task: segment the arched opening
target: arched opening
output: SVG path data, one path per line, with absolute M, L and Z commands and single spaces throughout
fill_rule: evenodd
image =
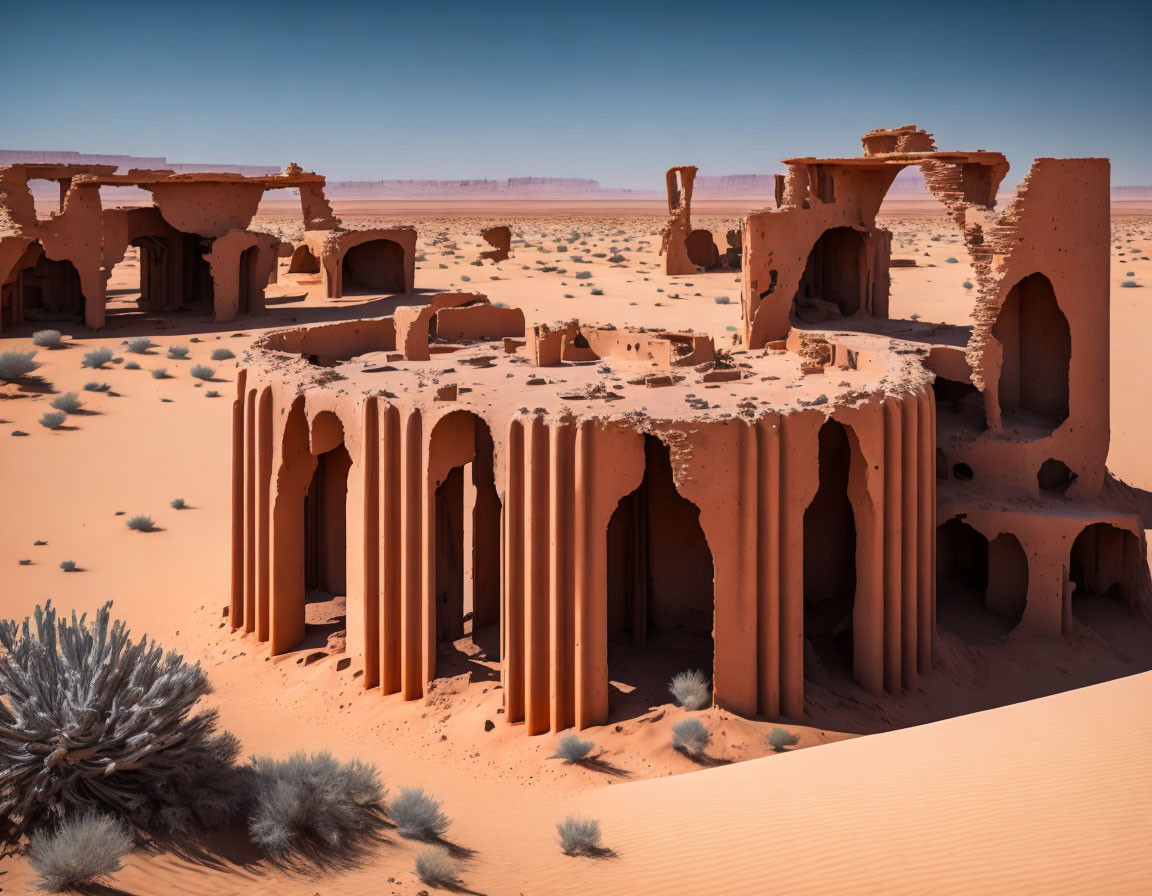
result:
M 804 577 L 804 622 L 807 664 L 818 661 L 826 671 L 840 677 L 853 678 L 853 617 L 856 589 L 856 526 L 854 512 L 848 491 L 851 468 L 851 447 L 846 429 L 839 421 L 827 420 L 820 429 L 818 439 L 819 489 L 804 513 L 803 573 Z
M 685 240 L 685 248 L 692 263 L 706 270 L 716 269 L 720 264 L 720 254 L 711 232 L 703 229 L 693 229 Z
M 1069 390 L 1070 332 L 1067 321 L 1057 302 L 1051 282 L 1046 276 L 1036 273 L 1022 279 L 1008 293 L 993 329 L 993 335 L 1002 347 L 1002 361 L 999 382 L 999 405 L 1003 421 L 1026 435 L 1031 429 L 1036 436 L 1047 435 L 1068 417 Z
M 870 306 L 868 299 L 870 288 L 866 235 L 850 227 L 836 227 L 825 231 L 817 241 L 810 252 L 804 273 L 792 303 L 792 314 L 801 321 L 813 323 L 852 315 Z
M 1078 535 L 1070 551 L 1069 576 L 1073 585 L 1071 608 L 1074 616 L 1109 641 L 1131 624 L 1131 617 L 1135 609 L 1135 583 L 1140 560 L 1140 546 L 1137 537 L 1131 532 L 1106 523 L 1095 523 L 1087 527 Z
M 939 625 L 952 631 L 968 643 L 981 643 L 1004 636 L 1014 629 L 1022 617 L 1026 603 L 1028 580 L 1027 557 L 1018 539 L 1010 533 L 1002 533 L 989 542 L 987 538 L 961 519 L 952 518 L 937 528 L 937 620 Z
M 321 647 L 331 636 L 345 629 L 347 578 L 346 556 L 347 552 L 346 518 L 348 477 L 351 459 L 342 441 L 335 447 L 318 455 L 304 502 L 305 646 Z
M 33 242 L 24 252 L 1 287 L 0 303 L 3 309 L 3 326 L 11 326 L 27 321 L 56 321 L 82 318 L 85 311 L 85 301 L 79 274 L 70 261 L 54 260 L 47 257 L 40 242 Z
M 403 293 L 405 288 L 404 277 L 404 252 L 402 246 L 394 241 L 379 239 L 359 244 L 351 248 L 345 253 L 342 263 L 344 291 L 358 290 L 382 293 Z
M 453 468 L 437 488 L 435 496 L 436 542 L 436 625 L 438 646 L 438 676 L 454 675 L 467 669 L 475 679 L 494 680 L 498 678 L 501 658 L 500 619 L 501 591 L 501 504 L 495 481 L 494 443 L 489 426 L 477 416 L 473 418 L 475 453 L 471 461 Z
M 305 243 L 295 248 L 291 256 L 287 273 L 316 274 L 320 272 L 320 263 L 318 259 Z
M 237 310 L 238 314 L 246 314 L 250 312 L 254 305 L 258 306 L 264 286 L 260 281 L 258 270 L 259 258 L 259 247 L 251 246 L 241 253 L 239 261 L 239 273 L 237 300 L 238 304 Z
M 648 707 L 670 701 L 666 685 L 676 673 L 698 668 L 711 679 L 714 666 L 714 578 L 712 554 L 699 521 L 700 509 L 677 492 L 668 447 L 658 438 L 649 434 L 644 438 L 645 474 L 638 488 L 620 500 L 607 527 L 607 617 L 609 648 L 610 707 L 614 718 L 629 718 L 644 712 Z

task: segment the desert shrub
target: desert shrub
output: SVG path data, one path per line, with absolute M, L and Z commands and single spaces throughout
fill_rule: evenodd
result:
M 190 375 L 201 380 L 211 380 L 215 372 L 214 368 L 204 365 L 196 364 L 190 370 Z
M 28 850 L 28 862 L 40 878 L 38 888 L 54 892 L 77 889 L 99 883 L 122 868 L 124 858 L 132 849 L 133 837 L 121 821 L 108 815 L 84 814 L 66 820 L 54 831 L 43 830 L 33 833 L 29 839 Z
M 63 339 L 63 335 L 60 331 L 52 329 L 47 329 L 34 332 L 32 337 L 32 341 L 35 346 L 51 349 L 59 347 L 62 343 Z
M 599 288 L 593 288 L 591 291 L 591 295 L 600 296 L 604 295 L 603 289 Z
M 610 263 L 617 264 L 624 262 L 626 260 L 625 257 L 619 254 L 611 255 L 608 260 Z
M 1140 285 L 1134 280 L 1126 280 L 1121 282 L 1120 286 L 1124 288 L 1136 288 Z
M 187 505 L 183 498 L 176 498 L 171 501 L 170 505 L 173 509 L 180 510 L 185 509 Z
M 471 281 L 471 277 L 467 275 L 461 275 L 460 279 L 464 282 L 469 282 Z
M 126 522 L 128 528 L 137 531 L 148 532 L 153 530 L 155 526 L 153 519 L 149 516 L 140 514 L 129 517 Z
M 167 369 L 165 368 L 156 368 L 151 371 L 152 378 L 157 380 L 164 379 L 168 378 Z
M 0 379 L 7 380 L 14 380 L 25 376 L 38 368 L 40 363 L 34 361 L 35 351 L 25 353 L 17 351 L 0 352 Z
M 68 572 L 75 572 L 77 569 L 77 565 L 75 561 L 69 560 L 60 562 L 60 567 L 63 571 Z
M 726 296 L 718 296 L 714 298 L 714 303 L 721 305 L 728 305 L 730 302 L 730 297 Z
M 563 852 L 569 856 L 592 855 L 600 851 L 601 835 L 599 820 L 581 818 L 574 816 L 569 816 L 556 825 L 559 841 Z
M 100 369 L 112 360 L 114 354 L 112 350 L 106 347 L 99 347 L 84 354 L 81 366 L 87 368 L 96 369 Z
M 148 336 L 131 338 L 126 341 L 126 345 L 129 352 L 140 354 L 144 354 L 154 345 Z
M 194 823 L 214 824 L 230 816 L 237 808 L 238 780 L 233 765 L 240 744 L 230 735 L 217 733 L 215 709 L 192 714 L 196 702 L 210 690 L 204 671 L 145 639 L 133 642 L 123 622 L 111 620 L 111 602 L 104 605 L 90 623 L 86 615 L 60 619 L 49 601 L 21 624 L 11 620 L 0 621 L 0 744 L 4 744 L 4 765 L 0 780 L 0 839 L 16 840 L 51 821 L 90 811 L 108 812 L 143 832 L 184 832 Z
M 83 386 L 83 390 L 91 392 L 108 392 L 110 389 L 110 385 L 106 383 L 102 383 L 97 381 L 90 381 Z
M 190 349 L 185 346 L 169 346 L 167 353 L 168 359 L 181 360 L 187 359 Z
M 385 792 L 374 766 L 359 761 L 341 762 L 326 752 L 308 755 L 300 751 L 283 760 L 255 756 L 250 764 L 253 799 L 248 827 L 253 843 L 274 856 L 307 846 L 324 845 L 337 849 L 344 848 L 378 824 Z
M 218 348 L 213 350 L 209 358 L 214 361 L 223 361 L 231 359 L 235 357 L 234 353 L 230 350 L 226 348 Z
M 954 257 L 949 257 L 944 260 L 946 264 L 947 263 L 953 264 L 958 263 L 957 259 Z
M 205 397 L 212 398 L 216 398 L 220 396 L 220 393 L 216 390 L 209 390 L 204 393 Z
M 962 287 L 967 290 L 974 288 L 974 284 L 970 280 L 966 280 L 962 283 Z
M 455 863 L 451 858 L 447 849 L 439 846 L 430 846 L 425 848 L 418 853 L 415 860 L 415 867 L 416 873 L 421 882 L 434 887 L 452 887 L 458 882 L 458 871 Z
M 674 747 L 690 755 L 694 756 L 701 755 L 710 742 L 710 736 L 704 724 L 697 718 L 692 717 L 683 719 L 672 727 Z
M 776 726 L 767 735 L 767 739 L 770 745 L 774 748 L 776 752 L 784 752 L 785 748 L 796 745 L 799 741 L 799 737 L 786 729 Z
M 67 418 L 67 414 L 57 411 L 46 412 L 40 417 L 39 421 L 42 426 L 51 429 L 55 429 L 61 426 Z
M 76 393 L 69 392 L 54 398 L 51 402 L 51 406 L 57 410 L 69 414 L 76 414 L 82 409 L 83 403 L 79 399 Z
M 582 280 L 589 279 L 593 276 L 591 272 L 587 271 L 579 271 L 574 275 L 575 279 Z
M 401 836 L 416 839 L 432 839 L 442 836 L 450 824 L 450 820 L 441 810 L 441 803 L 421 788 L 401 788 L 400 795 L 389 804 L 388 815 L 396 826 Z
M 561 738 L 556 747 L 555 758 L 563 759 L 567 763 L 572 763 L 586 758 L 594 747 L 594 742 L 582 739 L 577 734 L 568 734 Z
M 124 369 L 129 370 L 137 370 L 141 369 L 140 364 L 135 361 L 129 361 L 124 364 Z
M 700 709 L 710 704 L 711 696 L 708 678 L 702 670 L 690 670 L 676 674 L 669 682 L 668 689 L 678 704 L 691 711 Z

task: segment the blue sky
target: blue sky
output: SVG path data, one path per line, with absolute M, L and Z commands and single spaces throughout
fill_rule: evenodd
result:
M 1111 156 L 1114 184 L 1152 184 L 1152 3 L 944 4 L 833 2 L 772 7 L 761 3 L 499 3 L 215 2 L 172 5 L 154 2 L 20 4 L 6 11 L 5 76 L 0 82 L 0 147 L 21 149 L 65 149 L 167 156 L 171 161 L 279 164 L 292 160 L 336 179 L 508 177 L 526 175 L 595 177 L 606 185 L 661 189 L 663 171 L 672 164 L 697 164 L 705 174 L 773 172 L 787 155 L 858 155 L 860 134 L 874 127 L 915 123 L 935 133 L 940 148 L 1003 150 L 1014 164 L 1008 182 L 1017 182 L 1034 156 Z

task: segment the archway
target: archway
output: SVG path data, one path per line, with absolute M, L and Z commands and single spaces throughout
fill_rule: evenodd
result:
M 698 668 L 711 679 L 714 666 L 714 579 L 712 554 L 699 521 L 700 509 L 677 492 L 668 447 L 658 438 L 649 434 L 644 438 L 645 474 L 638 488 L 620 500 L 607 528 L 607 617 L 609 648 L 610 707 L 613 717 L 630 718 L 671 699 L 666 687 L 673 674 Z
M 303 244 L 295 248 L 291 256 L 288 269 L 288 273 L 316 274 L 320 272 L 320 262 L 307 245 Z
M 937 528 L 937 620 L 940 626 L 951 630 L 968 643 L 986 642 L 1006 635 L 1018 625 L 1025 609 L 1028 584 L 1028 564 L 1027 557 L 1018 539 L 1010 533 L 1002 533 L 991 541 L 960 518 L 952 518 Z
M 379 239 L 367 241 L 352 247 L 345 253 L 342 263 L 342 273 L 344 292 L 353 289 L 384 293 L 403 293 L 405 288 L 404 277 L 404 251 L 402 245 L 390 240 Z
M 237 304 L 237 313 L 246 314 L 250 312 L 254 304 L 260 304 L 260 296 L 263 290 L 258 271 L 259 259 L 259 247 L 254 245 L 244 250 L 240 255 L 239 262 Z
M 351 459 L 342 441 L 334 447 L 316 456 L 316 466 L 304 500 L 305 646 L 323 646 L 329 637 L 344 628 L 346 615 L 347 569 L 347 530 L 346 525 L 348 477 Z
M 993 328 L 993 335 L 1003 350 L 998 392 L 1001 416 L 1005 424 L 1034 430 L 1037 437 L 1049 434 L 1068 417 L 1069 390 L 1070 332 L 1067 321 L 1057 302 L 1050 280 L 1042 274 L 1034 273 L 1021 280 L 1008 293 Z
M 497 680 L 502 656 L 500 629 L 501 585 L 501 504 L 495 481 L 494 441 L 489 426 L 477 416 L 468 414 L 472 418 L 475 452 L 471 460 L 452 469 L 435 492 L 435 552 L 437 675 L 454 675 L 466 669 L 476 678 Z
M 72 320 L 85 314 L 85 302 L 79 273 L 70 261 L 49 259 L 39 241 L 28 246 L 2 286 L 3 326 L 10 326 L 26 321 L 43 321 Z
M 804 625 L 806 644 L 806 665 L 816 660 L 830 674 L 853 681 L 853 618 L 856 590 L 856 521 L 848 490 L 850 478 L 852 450 L 846 428 L 839 421 L 828 420 L 821 427 L 818 438 L 819 486 L 804 515 L 803 573 L 804 577 Z
M 867 256 L 867 238 L 863 233 L 850 227 L 836 227 L 825 231 L 815 243 L 808 257 L 805 270 L 792 303 L 792 314 L 804 322 L 815 322 L 840 317 L 846 317 L 868 307 L 869 271 Z
M 1099 634 L 1107 637 L 1117 633 L 1116 629 L 1131 626 L 1131 616 L 1135 609 L 1135 583 L 1140 560 L 1140 543 L 1133 533 L 1106 523 L 1096 523 L 1086 527 L 1076 538 L 1070 553 L 1069 577 L 1073 585 L 1071 609 L 1074 616 Z

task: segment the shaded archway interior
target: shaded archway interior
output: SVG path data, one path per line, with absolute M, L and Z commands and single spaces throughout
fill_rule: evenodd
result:
M 315 468 L 304 501 L 305 647 L 324 647 L 329 637 L 345 629 L 347 590 L 347 507 L 348 475 L 351 465 L 351 459 L 342 441 L 336 447 L 317 455 Z
M 1017 537 L 1009 533 L 1001 533 L 990 541 L 962 519 L 952 518 L 937 529 L 937 623 L 971 643 L 986 642 L 1007 634 L 1019 624 L 1025 609 L 1028 584 L 1028 564 L 1026 555 Z
M 79 274 L 71 262 L 48 258 L 40 242 L 32 242 L 24 252 L 0 288 L 0 301 L 4 326 L 12 326 L 25 321 L 61 321 L 77 319 L 84 314 L 85 301 Z
M 700 509 L 677 492 L 668 445 L 653 435 L 644 436 L 645 471 L 640 486 L 619 501 L 607 528 L 607 619 L 609 643 L 610 710 L 613 718 L 632 717 L 670 699 L 666 687 L 673 674 L 699 668 L 710 678 L 713 671 L 714 572 L 712 555 L 699 521 Z
M 347 250 L 342 261 L 343 273 L 342 277 L 345 290 L 349 289 L 385 293 L 404 293 L 404 251 L 400 244 L 390 240 L 379 239 L 360 243 Z

